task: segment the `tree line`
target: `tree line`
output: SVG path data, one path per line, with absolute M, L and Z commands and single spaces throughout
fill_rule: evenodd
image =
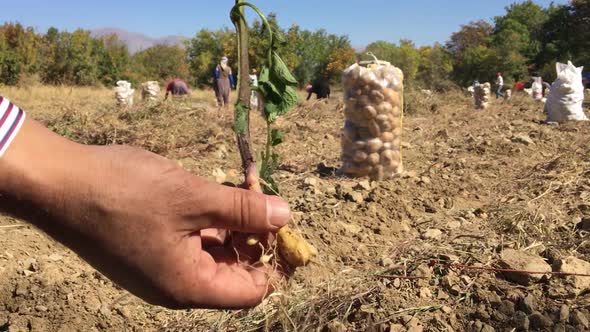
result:
M 369 51 L 379 58 L 400 67 L 404 71 L 407 86 L 436 90 L 445 90 L 457 86 L 466 86 L 475 80 L 492 81 L 497 71 L 503 72 L 508 83 L 527 79 L 534 71 L 548 80 L 554 79 L 555 62 L 571 60 L 577 65 L 590 66 L 590 0 L 574 0 L 566 5 L 550 5 L 546 9 L 528 0 L 508 6 L 504 15 L 493 18 L 492 23 L 482 20 L 464 25 L 444 44 L 418 47 L 410 40 L 401 40 L 397 43 L 377 41 L 370 44 L 361 53 L 354 49 L 347 36 L 331 34 L 324 30 L 309 31 L 294 25 L 286 29 L 281 28 L 275 14 L 268 18 L 274 34 L 280 39 L 279 52 L 302 86 L 321 77 L 337 82 L 342 71 L 357 60 L 367 60 Z M 226 28 L 217 30 L 201 29 L 182 46 L 159 45 L 131 54 L 126 46 L 114 35 L 94 38 L 89 31 L 80 29 L 70 32 L 51 28 L 43 34 L 17 23 L 4 23 L 0 28 L 0 84 L 15 85 L 32 78 L 46 84 L 89 85 L 111 85 L 122 79 L 137 83 L 149 80 L 165 81 L 173 77 L 183 78 L 195 86 L 211 85 L 213 69 L 222 56 L 228 56 L 235 66 L 236 42 L 233 29 Z M 257 20 L 250 30 L 252 68 L 260 68 L 266 57 L 262 53 L 268 40 L 265 26 Z

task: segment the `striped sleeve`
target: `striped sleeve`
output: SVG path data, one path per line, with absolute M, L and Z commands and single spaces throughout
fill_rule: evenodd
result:
M 25 119 L 25 112 L 12 103 L 7 99 L 0 96 L 0 157 L 2 157 L 19 131 Z

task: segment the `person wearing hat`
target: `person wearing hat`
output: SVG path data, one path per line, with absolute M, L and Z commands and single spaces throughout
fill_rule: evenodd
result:
M 216 67 L 214 75 L 215 79 L 216 89 L 216 95 L 219 108 L 220 107 L 227 107 L 229 104 L 229 100 L 230 90 L 235 87 L 235 83 L 232 71 L 228 64 L 228 58 L 224 56 Z
M 497 73 L 496 85 L 497 89 L 496 90 L 496 97 L 497 99 L 501 97 L 504 98 L 503 89 L 504 82 L 501 71 Z
M 318 80 L 312 84 L 308 84 L 305 89 L 308 94 L 307 100 L 309 100 L 314 92 L 317 96 L 317 99 L 322 99 L 329 98 L 331 93 L 330 88 L 328 81 L 324 79 L 319 79 L 321 80 Z

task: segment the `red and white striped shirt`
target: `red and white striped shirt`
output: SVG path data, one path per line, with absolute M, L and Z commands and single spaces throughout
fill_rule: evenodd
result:
M 25 119 L 25 112 L 12 103 L 7 99 L 0 96 L 0 158 L 3 155 L 17 134 Z

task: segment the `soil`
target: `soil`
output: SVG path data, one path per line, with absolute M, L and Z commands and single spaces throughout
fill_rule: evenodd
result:
M 469 97 L 455 93 L 423 100 L 418 112 L 404 117 L 403 159 L 406 173 L 401 177 L 378 183 L 340 177 L 335 172 L 340 165 L 340 129 L 343 122 L 341 97 L 303 103 L 276 124 L 285 132 L 286 142 L 277 149 L 283 160 L 276 177 L 282 195 L 292 204 L 293 223 L 320 252 L 317 262 L 298 270 L 282 289 L 256 309 L 236 312 L 197 310 L 174 311 L 148 305 L 111 282 L 70 251 L 27 224 L 9 217 L 0 217 L 0 331 L 308 331 L 503 331 L 524 330 L 581 331 L 590 329 L 590 302 L 585 289 L 577 289 L 569 278 L 540 276 L 528 282 L 516 283 L 501 273 L 473 268 L 497 268 L 506 248 L 543 258 L 549 265 L 568 256 L 590 261 L 590 241 L 581 224 L 590 222 L 590 123 L 578 123 L 555 126 L 542 124 L 542 106 L 517 95 L 512 101 L 493 101 L 490 110 L 474 112 Z M 123 142 L 146 147 L 180 161 L 189 171 L 218 180 L 240 181 L 239 158 L 228 120 L 218 119 L 215 108 L 205 104 L 183 105 L 175 111 L 193 114 L 197 109 L 205 121 L 200 121 L 190 142 L 178 135 L 172 143 L 156 147 L 151 142 L 130 139 Z M 260 117 L 253 116 L 255 143 L 260 146 L 263 137 Z M 38 117 L 54 127 L 64 115 L 56 113 Z M 161 130 L 175 133 L 173 126 Z M 77 138 L 85 142 L 83 133 Z

